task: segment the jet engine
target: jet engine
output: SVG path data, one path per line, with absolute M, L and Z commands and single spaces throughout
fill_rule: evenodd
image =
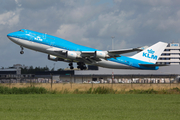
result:
M 57 61 L 64 61 L 64 59 L 60 58 L 59 58 L 56 56 L 52 55 L 48 55 L 48 60 Z
M 76 52 L 68 51 L 66 53 L 66 57 L 70 59 L 76 59 L 78 55 L 77 54 Z
M 95 51 L 95 55 L 93 55 L 97 58 L 105 58 L 110 56 L 106 53 L 108 52 L 102 51 Z

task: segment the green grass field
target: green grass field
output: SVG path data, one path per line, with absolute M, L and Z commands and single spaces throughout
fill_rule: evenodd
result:
M 103 94 L 99 95 L 95 94 L 40 94 L 42 95 L 34 94 L 30 94 L 26 95 L 25 94 L 21 95 L 0 95 L 0 120 L 110 120 L 125 120 L 123 119 L 132 120 L 163 120 L 180 120 L 180 95 L 168 95 L 146 94 Z

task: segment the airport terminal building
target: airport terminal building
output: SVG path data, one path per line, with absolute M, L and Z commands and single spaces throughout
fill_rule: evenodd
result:
M 157 62 L 157 64 L 166 64 L 175 65 L 179 65 L 180 63 L 180 48 L 179 43 L 170 43 L 166 48 Z

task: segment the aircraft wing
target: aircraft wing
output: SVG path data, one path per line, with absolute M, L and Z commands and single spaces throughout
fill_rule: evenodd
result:
M 143 46 L 143 47 L 134 48 L 126 49 L 115 50 L 103 51 L 101 51 L 105 53 L 110 57 L 108 58 L 113 57 L 117 57 L 120 55 L 118 54 L 123 54 L 137 51 L 141 51 L 147 48 L 147 46 Z M 92 56 L 94 56 L 95 55 L 97 51 L 81 51 L 81 56 L 87 57 Z
M 130 48 L 132 49 L 128 49 L 114 50 L 109 50 L 108 53 L 113 54 L 123 54 L 136 51 L 141 51 L 141 49 L 135 48 Z
M 81 51 L 81 56 L 85 57 L 94 56 L 95 52 L 96 51 Z
M 76 51 L 76 53 L 79 52 L 78 55 L 77 59 L 78 58 L 80 60 L 86 60 L 90 62 L 99 61 L 101 61 L 101 58 L 105 59 L 108 58 L 115 58 L 120 56 L 120 54 L 121 54 L 137 51 L 141 51 L 143 50 L 141 46 L 141 49 L 140 47 L 138 48 L 123 49 L 117 50 L 101 51 Z M 46 50 L 56 52 L 62 55 L 68 54 L 66 53 L 70 51 L 66 50 L 58 48 L 53 47 L 49 48 Z M 71 52 L 75 52 L 73 51 L 71 51 Z
M 127 49 L 113 50 L 109 50 L 108 53 L 113 54 L 123 54 L 137 51 L 141 51 L 149 47 L 147 46 L 142 46 L 144 47 L 131 48 Z

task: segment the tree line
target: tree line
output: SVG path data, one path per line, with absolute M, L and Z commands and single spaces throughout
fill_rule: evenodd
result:
M 50 70 L 47 66 L 45 67 L 35 67 L 35 68 L 32 66 L 28 67 L 30 68 L 21 68 L 21 74 L 35 74 L 37 72 L 52 71 L 54 71 L 54 68 L 53 68 Z M 63 71 L 63 69 L 59 68 L 61 69 L 56 70 L 59 71 Z

